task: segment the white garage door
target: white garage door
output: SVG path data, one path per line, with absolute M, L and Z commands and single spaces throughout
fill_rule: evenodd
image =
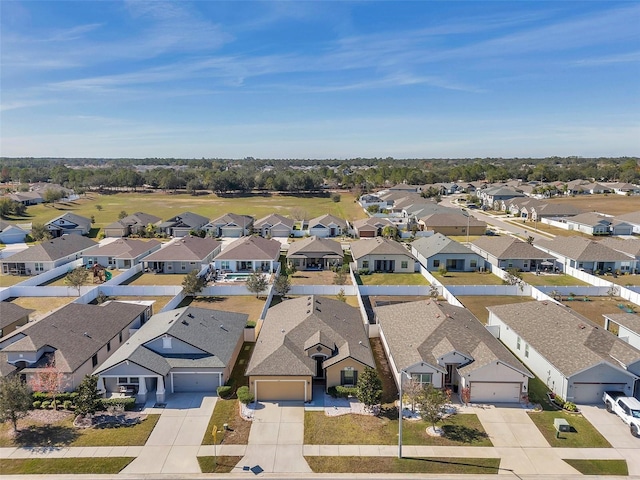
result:
M 574 397 L 571 401 L 578 404 L 598 404 L 602 403 L 602 398 L 604 391 L 608 390 L 613 391 L 625 391 L 626 384 L 594 383 L 583 383 L 573 382 L 573 393 Z
M 515 383 L 481 382 L 472 382 L 471 387 L 471 402 L 496 403 L 511 403 L 520 401 L 520 395 L 521 383 Z
M 187 392 L 215 392 L 219 384 L 219 380 L 220 376 L 216 373 L 173 373 L 173 389 L 174 393 Z

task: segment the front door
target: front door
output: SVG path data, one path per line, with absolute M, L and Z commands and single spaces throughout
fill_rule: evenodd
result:
M 447 364 L 446 367 L 446 372 L 444 381 L 445 385 L 446 386 L 450 386 L 452 385 L 454 364 Z
M 324 375 L 323 362 L 325 358 L 324 356 L 317 356 L 313 358 L 316 362 L 316 367 L 315 378 L 319 379 L 323 379 Z

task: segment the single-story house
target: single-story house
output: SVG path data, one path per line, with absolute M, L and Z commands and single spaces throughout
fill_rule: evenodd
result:
M 107 267 L 114 267 L 117 269 L 129 269 L 141 262 L 142 259 L 151 253 L 160 249 L 162 245 L 158 240 L 153 239 L 148 241 L 136 239 L 124 238 L 119 238 L 111 242 L 104 244 L 100 244 L 85 251 L 82 255 L 85 265 L 90 266 L 97 264 Z
M 249 377 L 250 389 L 257 401 L 283 401 L 288 400 L 311 401 L 313 397 L 312 388 L 314 381 L 321 381 L 325 389 L 341 385 L 356 386 L 359 374 L 367 367 L 376 368 L 368 338 L 359 309 L 337 300 L 316 296 L 305 296 L 285 301 L 269 309 L 245 375 Z
M 22 204 L 26 206 L 40 204 L 44 202 L 41 192 L 29 191 L 27 192 L 18 192 L 7 194 L 6 197 L 14 201 Z
M 362 238 L 372 238 L 378 236 L 382 236 L 384 228 L 388 226 L 393 227 L 396 225 L 387 218 L 375 217 L 369 217 L 371 218 L 357 220 L 353 222 L 353 228 L 355 236 Z
M 251 236 L 240 238 L 231 243 L 220 253 L 213 260 L 215 269 L 228 273 L 247 272 L 266 272 L 273 273 L 279 260 L 281 245 L 280 241 L 261 237 Z
M 611 331 L 614 323 L 617 327 L 617 336 L 624 341 L 638 349 L 640 349 L 640 315 L 633 313 L 613 313 L 611 314 L 603 314 L 605 321 L 605 329 Z
M 443 267 L 452 272 L 477 271 L 480 267 L 484 267 L 484 258 L 469 248 L 439 233 L 437 233 L 429 237 L 418 238 L 411 243 L 411 252 L 428 271 L 437 271 Z
M 367 270 L 371 272 L 406 273 L 411 273 L 415 272 L 415 266 L 416 258 L 403 244 L 396 241 L 379 237 L 371 239 L 363 239 L 356 241 L 351 244 L 351 250 L 353 259 L 356 264 L 356 270 Z
M 618 183 L 608 184 L 609 188 L 611 188 L 613 192 L 619 195 L 640 195 L 640 186 L 631 183 L 625 182 L 616 182 Z
M 300 270 L 321 270 L 341 266 L 343 261 L 344 254 L 340 242 L 326 238 L 320 238 L 315 236 L 311 236 L 302 240 L 297 241 L 289 245 L 286 257 L 289 264 L 294 266 Z
M 203 228 L 207 233 L 207 235 L 218 238 L 219 237 L 223 237 L 236 238 L 249 235 L 253 232 L 254 217 L 247 215 L 242 215 L 231 213 L 227 213 L 207 223 Z
M 126 237 L 133 234 L 139 234 L 145 232 L 148 226 L 151 225 L 155 228 L 162 222 L 161 218 L 154 215 L 141 212 L 136 212 L 108 225 L 104 229 L 105 237 Z
M 470 248 L 476 252 L 491 264 L 504 270 L 511 268 L 526 272 L 535 271 L 552 270 L 556 260 L 553 256 L 538 249 L 528 243 L 509 236 L 483 236 L 471 242 Z
M 487 228 L 487 223 L 469 214 L 465 215 L 459 212 L 453 213 L 433 213 L 419 218 L 418 223 L 422 226 L 421 230 L 431 230 L 444 235 L 455 235 L 459 236 L 470 235 L 484 235 Z
M 254 232 L 264 238 L 273 237 L 279 238 L 288 237 L 293 233 L 295 222 L 295 220 L 278 214 L 271 214 L 260 219 L 255 222 L 253 228 Z
M 0 220 L 0 243 L 6 244 L 23 243 L 28 232 L 16 225 L 7 222 L 3 220 Z
M 621 215 L 616 216 L 617 221 L 622 221 L 631 225 L 632 225 L 634 235 L 635 234 L 640 234 L 640 210 L 628 213 Z
M 308 233 L 310 236 L 323 237 L 333 237 L 340 236 L 347 233 L 348 226 L 346 221 L 331 214 L 326 214 L 310 220 L 308 224 Z
M 34 245 L 7 258 L 0 260 L 3 274 L 28 275 L 37 275 L 80 258 L 83 252 L 92 247 L 96 246 L 96 242 L 86 237 L 79 235 L 64 235 L 64 236 L 44 241 L 40 244 Z
M 164 402 L 166 393 L 197 392 L 215 393 L 217 388 L 227 383 L 244 339 L 243 332 L 248 318 L 247 314 L 191 307 L 183 307 L 155 315 L 129 338 L 115 353 L 93 373 L 99 376 L 99 387 L 107 397 L 114 393 L 126 392 L 136 395 L 137 401 L 143 403 L 147 401 L 147 395 L 155 393 L 156 402 Z
M 408 379 L 401 372 L 407 372 L 413 381 L 422 385 L 431 383 L 434 387 L 449 389 L 459 394 L 468 387 L 471 402 L 508 403 L 521 402 L 528 393 L 528 380 L 534 377 L 511 352 L 493 336 L 471 312 L 464 308 L 433 300 L 425 300 L 375 307 L 376 320 L 380 326 L 380 337 L 392 370 L 397 386 L 401 380 L 405 385 Z
M 4 301 L 0 303 L 0 338 L 4 337 L 18 328 L 29 323 L 29 316 L 34 310 L 24 308 L 14 303 Z
M 563 265 L 593 273 L 622 272 L 631 272 L 635 262 L 628 254 L 611 249 L 603 243 L 579 236 L 558 236 L 551 240 L 543 240 L 536 242 L 536 246 L 543 251 L 547 252 L 557 258 L 559 262 Z
M 627 254 L 632 261 L 635 261 L 635 264 L 632 264 L 629 273 L 636 273 L 640 272 L 640 238 L 627 238 L 625 239 L 617 237 L 605 237 L 598 241 L 599 243 L 619 252 Z
M 203 216 L 189 212 L 184 212 L 179 215 L 173 217 L 163 222 L 158 225 L 158 230 L 169 236 L 178 237 L 184 237 L 191 234 L 191 232 L 198 232 L 202 230 L 205 225 L 209 222 L 209 219 Z
M 100 305 L 69 304 L 40 320 L 5 336 L 0 342 L 0 352 L 7 355 L 8 366 L 29 382 L 48 365 L 52 364 L 65 376 L 60 390 L 71 391 L 76 389 L 84 377 L 90 374 L 119 348 L 130 337 L 130 331 L 139 328 L 151 316 L 151 306 L 143 304 L 111 301 Z
M 49 231 L 54 239 L 66 234 L 88 235 L 91 229 L 91 219 L 68 212 L 55 218 L 46 223 L 45 226 Z
M 554 222 L 553 225 L 562 227 L 568 230 L 572 230 L 594 236 L 603 235 L 631 235 L 634 227 L 630 224 L 615 218 L 597 214 L 592 212 L 588 212 L 577 215 L 564 218 L 559 221 L 560 225 L 558 225 L 558 221 Z
M 186 236 L 184 237 L 176 238 L 158 250 L 144 257 L 142 261 L 145 267 L 157 273 L 174 274 L 184 274 L 189 273 L 194 270 L 200 271 L 205 264 L 210 263 L 213 259 L 221 250 L 221 244 L 216 239 L 209 237 L 202 238 L 193 236 Z
M 489 311 L 488 330 L 498 338 L 553 392 L 565 400 L 581 404 L 601 403 L 603 392 L 607 390 L 621 391 L 630 396 L 634 395 L 634 390 L 640 375 L 640 351 L 609 332 L 569 309 L 553 302 L 533 302 L 486 307 Z M 640 392 L 636 388 L 635 395 L 640 397 Z

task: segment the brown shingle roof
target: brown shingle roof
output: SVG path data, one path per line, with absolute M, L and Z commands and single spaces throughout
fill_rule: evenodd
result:
M 104 245 L 99 245 L 89 249 L 83 253 L 83 257 L 92 256 L 111 256 L 116 258 L 127 259 L 135 258 L 141 254 L 150 250 L 160 245 L 160 241 L 153 239 L 148 241 L 128 238 L 120 238 Z
M 271 225 L 271 226 L 279 224 L 283 224 L 292 229 L 296 220 L 277 214 L 271 214 L 258 220 L 254 224 L 254 228 L 260 229 L 264 225 Z
M 72 234 L 62 236 L 54 239 L 45 241 L 39 244 L 30 247 L 9 257 L 11 263 L 15 263 L 41 261 L 54 261 L 89 248 L 96 245 L 95 241 L 81 235 Z M 10 261 L 6 258 L 4 262 Z
M 550 254 L 545 253 L 531 245 L 509 236 L 502 236 L 492 237 L 484 236 L 470 242 L 474 245 L 499 259 L 523 259 L 527 260 L 531 259 L 542 260 L 553 258 Z
M 260 237 L 252 236 L 250 237 L 241 237 L 230 244 L 220 253 L 215 258 L 215 260 L 270 260 L 277 261 L 279 257 L 281 247 L 281 243 L 276 240 Z
M 340 243 L 334 240 L 324 238 L 320 238 L 316 236 L 313 236 L 290 244 L 287 254 L 287 259 L 297 254 L 304 254 L 309 253 L 334 256 L 337 255 L 342 257 L 343 251 Z
M 565 257 L 580 261 L 592 261 L 611 262 L 628 260 L 628 256 L 623 253 L 618 252 L 608 247 L 603 243 L 594 241 L 580 236 L 558 236 L 551 240 L 543 240 L 538 242 L 539 245 L 553 253 L 556 253 Z
M 414 260 L 415 258 L 412 253 L 402 244 L 393 240 L 378 237 L 370 239 L 364 239 L 351 243 L 351 249 L 353 258 L 358 259 L 366 255 L 404 255 Z
M 144 258 L 144 262 L 165 261 L 203 261 L 209 255 L 220 247 L 220 243 L 215 239 L 210 237 L 203 238 L 191 236 L 187 236 L 181 238 L 175 239 L 169 244 L 157 251 Z

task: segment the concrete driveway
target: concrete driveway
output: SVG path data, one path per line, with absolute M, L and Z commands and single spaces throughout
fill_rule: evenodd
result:
M 525 410 L 519 405 L 510 406 L 505 405 L 494 407 L 474 410 L 489 436 L 492 442 L 495 447 L 550 447 L 549 444 L 529 417 Z
M 165 408 L 161 409 L 154 408 L 148 409 L 148 413 L 160 413 L 161 417 L 138 457 L 125 468 L 122 473 L 140 474 L 147 473 L 200 473 L 200 468 L 196 458 L 209 421 L 217 400 L 216 396 L 197 393 L 183 393 L 169 395 Z
M 312 473 L 303 456 L 304 426 L 304 404 L 300 402 L 261 402 L 255 411 L 245 456 L 238 464 L 233 472 L 246 471 L 252 474 L 256 472 L 281 473 Z

